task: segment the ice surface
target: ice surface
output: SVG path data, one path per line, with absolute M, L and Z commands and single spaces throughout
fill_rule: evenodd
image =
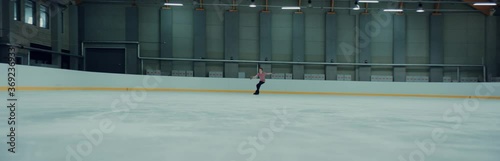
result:
M 276 95 L 263 93 L 257 97 L 251 94 L 235 93 L 133 92 L 57 91 L 45 92 L 19 92 L 17 154 L 13 156 L 7 153 L 6 136 L 7 130 L 5 107 L 1 109 L 0 118 L 1 144 L 0 161 L 67 161 L 69 153 L 67 149 L 73 149 L 78 157 L 69 156 L 69 160 L 102 161 L 300 161 L 409 161 L 413 160 L 438 161 L 500 161 L 500 101 L 496 100 L 412 98 L 394 97 L 366 97 L 311 95 Z M 109 133 L 104 133 L 99 128 L 102 120 L 111 120 L 110 125 L 115 129 L 107 129 Z M 102 140 L 98 135 L 91 135 L 90 141 L 83 131 L 99 131 L 102 135 Z M 434 133 L 442 131 L 441 137 L 433 137 Z M 425 142 L 422 148 L 415 142 Z M 251 144 L 249 138 L 258 140 Z M 465 100 L 467 108 L 461 108 Z M 3 96 L 0 103 L 6 100 Z

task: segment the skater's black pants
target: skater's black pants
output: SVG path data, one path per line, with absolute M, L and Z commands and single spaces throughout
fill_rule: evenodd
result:
M 257 89 L 254 94 L 259 94 L 259 92 L 261 85 L 265 83 L 266 82 L 260 81 L 258 81 L 260 82 L 256 85 Z

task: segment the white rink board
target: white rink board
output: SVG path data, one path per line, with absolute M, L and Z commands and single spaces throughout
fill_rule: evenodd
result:
M 187 77 L 152 76 L 98 73 L 78 71 L 26 66 L 17 66 L 17 82 L 18 86 L 40 87 L 103 87 L 126 88 L 132 88 L 136 87 L 143 88 L 147 85 L 143 82 L 160 82 L 156 88 L 206 89 L 211 90 L 254 90 L 257 80 L 230 78 L 209 78 Z M 290 92 L 327 92 L 350 93 L 383 94 L 409 94 L 442 95 L 475 96 L 478 89 L 481 94 L 486 92 L 486 87 L 481 83 L 453 83 L 407 82 L 366 82 L 344 81 L 323 81 L 301 80 L 276 80 L 268 79 L 261 90 L 266 91 L 266 90 Z M 500 89 L 500 83 L 486 83 L 488 87 Z M 7 84 L 6 74 L 0 76 L 0 84 Z M 493 90 L 488 92 L 493 96 L 500 96 L 500 90 Z M 6 64 L 0 64 L 0 69 L 7 69 Z

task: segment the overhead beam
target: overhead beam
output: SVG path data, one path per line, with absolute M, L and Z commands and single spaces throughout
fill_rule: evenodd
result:
M 481 12 L 487 16 L 491 16 L 495 13 L 492 10 L 492 9 L 497 6 L 475 6 L 472 4 L 479 2 L 489 2 L 491 1 L 483 0 L 463 0 L 463 2 L 465 2 L 471 7 Z

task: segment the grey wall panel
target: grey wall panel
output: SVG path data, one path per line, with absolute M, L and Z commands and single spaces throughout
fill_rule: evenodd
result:
M 236 78 L 238 77 L 239 65 L 236 63 L 224 63 L 224 77 L 227 78 Z
M 85 22 L 80 29 L 85 30 L 85 35 L 84 40 L 89 41 L 125 41 L 127 34 L 127 28 L 135 27 L 132 22 L 128 22 L 133 26 L 127 26 L 127 22 L 126 22 L 129 17 L 126 17 L 127 13 L 126 13 L 128 6 L 111 5 L 101 4 L 87 4 L 85 3 L 81 5 L 85 11 L 83 17 L 81 17 Z M 136 18 L 130 16 L 130 20 L 134 19 Z M 136 23 L 135 26 L 139 26 Z
M 325 69 L 325 79 L 328 80 L 337 80 L 338 68 L 337 66 L 326 66 Z
M 239 13 L 237 12 L 231 12 L 227 11 L 224 15 L 224 55 L 225 59 L 229 60 L 231 59 L 235 60 L 239 59 Z
M 160 57 L 163 58 L 172 58 L 173 56 L 173 39 L 172 41 L 173 33 L 173 23 L 172 10 L 170 9 L 160 9 Z M 172 62 L 170 61 L 162 61 L 160 64 L 160 68 L 164 75 L 171 75 L 172 67 Z
M 326 13 L 325 20 L 325 62 L 338 62 L 336 58 L 337 58 L 337 35 L 338 37 L 337 30 L 337 15 L 335 14 Z M 328 80 L 336 80 L 337 74 L 337 67 L 335 66 L 325 66 L 325 79 Z
M 193 55 L 195 59 L 207 58 L 206 43 L 206 14 L 205 10 L 194 10 L 193 13 L 193 20 L 194 18 L 193 27 L 194 40 L 193 45 Z M 202 62 L 195 62 L 194 65 L 194 76 L 197 77 L 204 77 L 207 75 L 206 72 L 206 63 Z
M 139 32 L 138 19 L 138 8 L 136 7 L 127 7 L 125 11 L 126 18 L 125 25 L 126 25 L 125 30 L 126 31 L 125 40 L 130 41 L 138 41 L 139 39 L 139 35 L 138 37 Z M 126 64 L 127 68 L 126 73 L 131 74 L 142 74 L 142 71 L 139 72 L 138 69 L 137 46 L 134 44 L 125 45 L 127 46 L 127 51 Z
M 239 58 L 239 13 L 237 12 L 232 12 L 228 11 L 224 13 L 224 58 L 227 60 L 238 60 Z M 238 76 L 239 68 L 238 64 L 232 63 L 225 63 L 224 72 L 224 76 L 228 78 L 237 78 Z
M 77 7 L 78 9 L 77 13 L 78 21 L 78 25 L 83 27 L 86 25 L 85 16 L 85 5 L 81 5 Z M 85 29 L 79 28 L 78 33 L 78 42 L 80 43 L 86 40 L 85 37 Z M 79 63 L 78 69 L 81 70 L 85 70 L 84 60 L 85 58 L 78 60 L 78 65 Z M 82 46 L 78 45 L 78 51 L 82 52 Z M 82 55 L 83 55 L 83 53 L 79 53 Z M 73 60 L 74 62 L 74 59 Z
M 260 16 L 259 41 L 259 59 L 262 61 L 271 61 L 272 55 L 272 38 L 271 33 L 272 27 L 271 29 L 272 18 L 272 14 L 269 12 L 262 12 L 261 11 Z
M 293 65 L 292 69 L 293 79 L 304 79 L 304 65 Z
M 430 63 L 433 64 L 443 64 L 444 62 L 444 52 L 443 48 L 444 42 L 443 38 L 444 22 L 444 17 L 441 15 L 431 15 L 430 20 L 430 31 L 429 33 L 430 41 L 429 47 L 430 45 L 430 52 L 429 50 L 430 56 Z M 441 67 L 431 67 L 430 70 L 430 76 L 429 80 L 432 82 L 442 82 L 443 80 L 443 68 Z
M 126 22 L 126 33 L 125 37 L 127 41 L 138 41 L 139 39 L 139 35 L 138 37 L 139 32 L 138 25 L 138 8 L 136 7 L 130 7 L 126 8 Z
M 486 75 L 487 81 L 490 81 L 491 77 L 496 77 L 497 71 L 495 59 L 497 52 L 497 44 L 498 39 L 497 38 L 498 34 L 497 27 L 497 18 L 495 17 L 487 17 L 486 20 L 486 35 L 485 33 L 486 39 L 486 47 L 485 64 L 487 69 L 487 73 Z
M 61 52 L 62 44 L 62 35 L 61 30 L 62 32 L 61 24 L 62 26 L 61 17 L 62 17 L 61 13 L 52 13 L 52 14 L 49 19 L 50 19 L 50 27 L 49 25 L 51 32 L 51 44 L 52 50 L 57 52 Z M 57 54 L 52 54 L 52 64 L 61 67 L 61 55 Z M 60 7 L 57 5 L 51 5 L 51 10 L 55 11 L 59 11 Z
M 272 61 L 272 32 L 271 34 L 272 26 L 272 13 L 268 12 L 262 12 L 260 13 L 259 26 L 259 60 L 264 61 Z M 270 64 L 260 64 L 260 67 L 262 67 L 264 71 L 268 72 L 272 72 L 272 65 Z M 272 76 L 268 75 L 267 74 L 266 78 L 270 78 Z M 249 74 L 253 76 L 253 73 Z
M 363 43 L 368 45 L 366 45 L 359 47 L 359 52 L 360 50 L 358 62 L 361 63 L 371 63 L 371 44 L 370 46 L 371 41 L 371 37 L 369 33 L 366 33 L 366 28 L 369 28 L 370 23 L 372 19 L 372 15 L 368 14 L 361 14 L 359 20 L 359 27 L 361 31 L 362 32 L 359 34 L 363 34 L 366 36 L 360 36 L 359 39 L 361 45 Z M 359 69 L 359 81 L 370 81 L 371 79 L 371 67 L 363 67 L 365 66 L 357 68 Z
M 304 13 L 294 13 L 293 16 L 292 37 L 292 43 L 293 43 L 292 47 L 293 61 L 299 62 L 303 62 L 305 58 L 305 17 Z
M 207 76 L 206 67 L 206 62 L 195 62 L 193 63 L 194 67 L 193 69 L 194 69 L 193 73 L 194 77 L 205 77 Z
M 9 33 L 11 30 L 11 20 L 13 16 L 12 12 L 13 14 L 12 8 L 13 4 L 12 1 L 6 0 L 2 0 L 0 3 L 1 6 L 0 7 L 2 14 L 1 12 L 0 19 L 0 42 L 5 42 L 3 43 L 10 42 Z
M 65 30 L 69 32 L 69 49 L 71 54 L 76 55 L 80 55 L 79 34 L 79 24 L 78 11 L 78 7 L 73 5 L 70 5 L 68 9 L 68 14 L 69 12 L 68 18 L 69 22 L 69 28 Z M 79 62 L 78 58 L 72 57 L 70 59 L 70 69 L 76 70 L 79 69 Z
M 142 71 L 139 71 L 139 61 L 137 56 L 138 54 L 137 49 L 138 51 L 137 45 L 135 44 L 127 44 L 126 46 L 127 52 L 126 63 L 127 69 L 126 73 L 129 74 L 142 74 Z
M 394 29 L 393 40 L 393 63 L 398 64 L 405 64 L 406 62 L 407 53 L 406 52 L 407 48 L 406 25 L 406 15 L 399 15 L 394 15 L 393 31 Z M 405 82 L 406 80 L 406 68 L 404 67 L 394 67 L 393 70 L 393 78 L 395 82 Z
M 194 20 L 193 24 L 194 42 L 193 50 L 194 54 L 194 58 L 198 59 L 201 58 L 206 58 L 206 14 L 204 10 L 194 10 L 194 15 L 193 13 Z
M 305 58 L 305 17 L 304 13 L 294 13 L 293 15 L 292 30 L 292 57 L 294 62 L 303 62 Z M 293 79 L 304 79 L 304 65 L 293 65 Z
M 85 16 L 85 6 L 83 5 L 79 6 L 78 7 L 78 14 L 77 14 L 79 22 L 79 25 L 83 27 L 86 25 Z M 85 39 L 86 41 L 85 36 L 85 29 L 79 29 L 78 32 L 78 38 L 79 42 L 83 42 Z M 81 45 L 79 48 L 79 51 L 81 51 Z
M 497 31 L 496 35 L 497 35 L 496 55 L 494 60 L 496 60 L 494 64 L 496 70 L 494 74 L 494 76 L 499 77 L 500 75 L 500 17 L 497 17 L 496 20 L 497 20 L 497 24 L 496 29 L 497 27 Z
M 338 62 L 336 59 L 337 53 L 336 55 L 337 49 L 337 15 L 335 14 L 329 14 L 327 13 L 325 17 L 325 35 L 325 61 L 328 62 Z

